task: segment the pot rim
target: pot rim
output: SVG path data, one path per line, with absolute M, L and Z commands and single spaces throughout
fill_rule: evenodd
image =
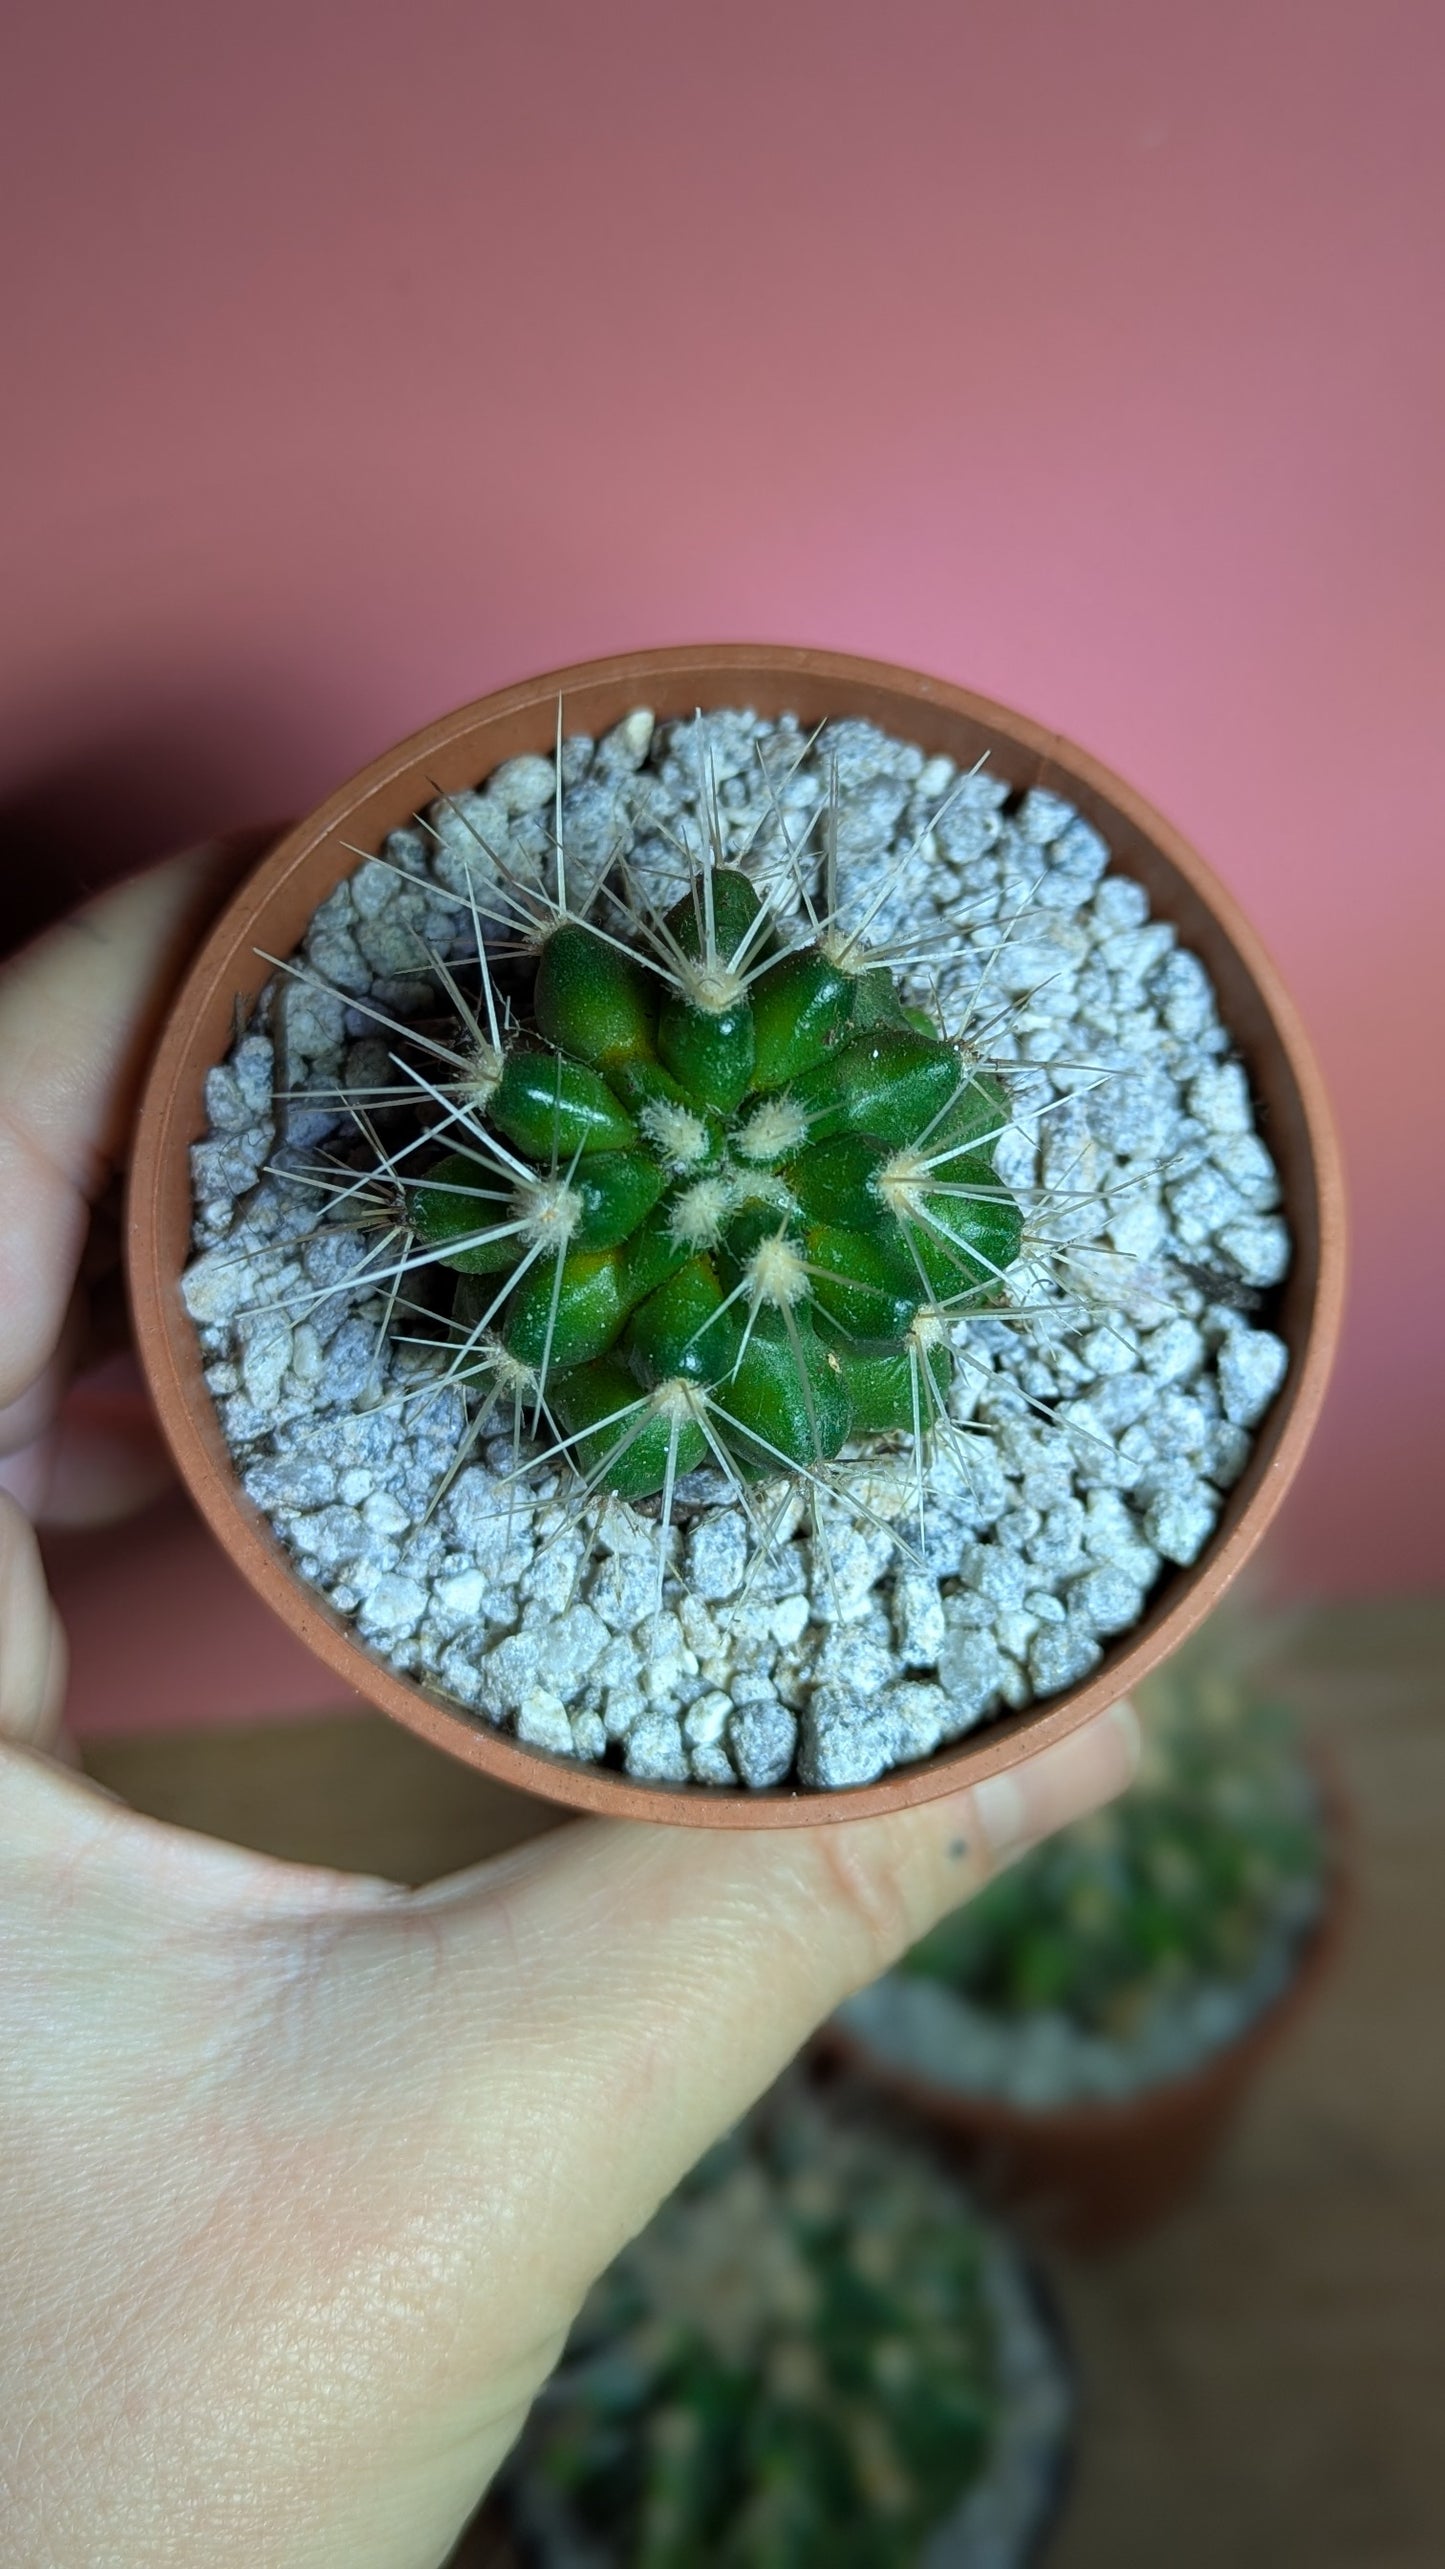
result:
M 1340 1331 L 1345 1277 L 1344 1191 L 1339 1149 L 1320 1072 L 1293 1001 L 1255 931 L 1180 832 L 1103 763 L 1030 718 L 980 695 L 899 665 L 802 646 L 731 644 L 648 649 L 570 665 L 469 702 L 383 753 L 284 835 L 221 912 L 185 974 L 145 1081 L 130 1172 L 125 1245 L 135 1343 L 165 1439 L 186 1489 L 228 1557 L 299 1639 L 360 1695 L 429 1741 L 509 1786 L 588 1813 L 687 1825 L 765 1829 L 873 1817 L 967 1788 L 1068 1735 L 1117 1699 L 1197 1626 L 1258 1544 L 1293 1478 L 1319 1414 Z M 1141 1622 L 1108 1651 L 1095 1674 L 871 1784 L 838 1790 L 650 1783 L 522 1745 L 486 1718 L 385 1668 L 320 1593 L 303 1585 L 266 1521 L 240 1489 L 202 1373 L 200 1349 L 178 1288 L 190 1238 L 189 1146 L 204 1130 L 203 1075 L 224 1055 L 238 997 L 254 996 L 268 972 L 258 947 L 289 952 L 321 898 L 359 861 L 341 833 L 379 837 L 411 815 L 439 774 L 453 791 L 524 748 L 552 747 L 558 698 L 593 731 L 646 702 L 667 721 L 699 702 L 720 708 L 744 698 L 762 711 L 865 713 L 899 735 L 941 749 L 967 732 L 1008 753 L 1010 785 L 1049 786 L 1098 823 L 1122 871 L 1145 874 L 1155 914 L 1181 916 L 1186 942 L 1203 940 L 1212 977 L 1225 970 L 1224 1011 L 1293 1163 L 1284 1176 L 1296 1260 L 1285 1292 L 1292 1311 L 1290 1373 L 1256 1434 L 1249 1463 L 1197 1565 L 1166 1578 Z

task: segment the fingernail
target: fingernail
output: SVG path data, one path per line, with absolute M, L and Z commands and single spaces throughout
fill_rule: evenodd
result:
M 973 1787 L 972 1799 L 975 1820 L 991 1853 L 1000 1856 L 1010 1853 L 1023 1842 L 1027 1834 L 1028 1807 L 1025 1795 L 1012 1773 L 1004 1772 L 984 1778 Z

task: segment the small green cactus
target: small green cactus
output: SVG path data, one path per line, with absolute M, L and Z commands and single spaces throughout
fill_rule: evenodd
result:
M 586 1487 L 631 1502 L 669 1494 L 678 1476 L 712 1461 L 733 1481 L 820 1470 L 856 1438 L 929 1429 L 949 1390 L 949 1317 L 995 1304 L 1021 1248 L 1024 1217 L 993 1163 L 1010 1108 L 1002 1081 L 904 997 L 891 969 L 830 915 L 798 930 L 746 873 L 707 851 L 667 912 L 610 888 L 607 919 L 582 919 L 528 885 L 505 888 L 508 921 L 536 955 L 532 985 L 499 1012 L 479 924 L 482 1005 L 473 1008 L 448 974 L 465 1030 L 460 1071 L 443 1089 L 417 1078 L 437 1107 L 425 1165 L 403 1183 L 415 1267 L 435 1264 L 457 1276 L 447 1320 L 451 1378 L 510 1392 Z

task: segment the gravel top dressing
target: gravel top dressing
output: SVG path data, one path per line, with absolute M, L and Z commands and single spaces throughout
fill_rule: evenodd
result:
M 328 897 L 207 1088 L 209 1135 L 193 1152 L 196 1254 L 183 1285 L 238 1476 L 296 1563 L 382 1663 L 534 1747 L 658 1780 L 731 1788 L 858 1786 L 1086 1676 L 1139 1618 L 1162 1570 L 1198 1558 L 1286 1369 L 1286 1347 L 1265 1324 L 1290 1257 L 1277 1177 L 1207 974 L 1067 802 L 938 759 L 851 718 L 809 740 L 794 720 L 723 711 L 661 728 L 641 709 L 601 740 L 564 740 L 560 808 L 568 905 L 605 929 L 617 873 L 666 910 L 706 838 L 772 902 L 778 934 L 807 933 L 806 894 L 834 844 L 840 905 L 917 1001 L 1005 1082 L 1009 1117 L 993 1159 L 1026 1224 L 996 1310 L 945 1314 L 952 1380 L 930 1433 L 884 1433 L 817 1469 L 741 1483 L 710 1462 L 655 1499 L 592 1495 L 519 1399 L 504 1417 L 449 1365 L 438 1331 L 435 1263 L 407 1268 L 406 1184 L 378 1184 L 407 1154 L 398 1132 L 469 971 L 475 992 L 479 912 L 504 1002 L 518 942 L 496 929 L 498 886 L 557 881 L 556 762 L 523 756 L 392 836 Z

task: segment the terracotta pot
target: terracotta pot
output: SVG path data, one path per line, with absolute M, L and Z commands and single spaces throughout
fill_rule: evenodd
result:
M 873 1814 L 937 1796 L 1005 1768 L 1077 1727 L 1155 1665 L 1204 1617 L 1257 1544 L 1291 1481 L 1319 1411 L 1338 1332 L 1343 1288 L 1344 1222 L 1338 1151 L 1318 1071 L 1290 998 L 1237 906 L 1175 830 L 1102 765 L 1026 718 L 926 675 L 842 655 L 776 646 L 727 645 L 640 652 L 550 673 L 462 708 L 381 757 L 284 837 L 230 903 L 197 956 L 179 995 L 145 1087 L 131 1178 L 128 1261 L 136 1339 L 164 1432 L 186 1485 L 229 1557 L 290 1627 L 350 1686 L 424 1737 L 514 1787 L 592 1811 L 729 1827 L 783 1826 Z M 641 703 L 665 719 L 732 704 L 817 721 L 854 714 L 967 766 L 987 751 L 993 771 L 1017 786 L 1057 789 L 1099 827 L 1122 867 L 1145 884 L 1152 907 L 1206 963 L 1258 1098 L 1281 1174 L 1296 1254 L 1275 1323 L 1291 1349 L 1291 1369 L 1200 1563 L 1163 1580 L 1142 1622 L 1108 1653 L 1094 1677 L 874 1785 L 829 1794 L 644 1784 L 534 1750 L 378 1664 L 321 1595 L 300 1583 L 273 1532 L 238 1487 L 179 1291 L 192 1219 L 187 1149 L 204 1131 L 203 1076 L 228 1051 L 239 1006 L 252 1003 L 271 971 L 257 948 L 285 955 L 297 945 L 319 903 L 356 864 L 354 847 L 373 848 L 437 794 L 472 786 L 507 757 L 552 748 L 559 692 L 570 726 L 598 734 Z
M 1053 2245 L 1088 2252 L 1122 2244 L 1154 2227 L 1195 2194 L 1254 2081 L 1313 1997 L 1337 1952 L 1353 1898 L 1348 1818 L 1331 1770 L 1316 1763 L 1330 1849 L 1324 1906 L 1284 1989 L 1235 2040 L 1204 2059 L 1194 2071 L 1118 2100 L 1091 2100 L 1050 2109 L 1027 2109 L 1001 2097 L 967 2095 L 897 2069 L 842 2025 L 830 2021 L 814 2041 L 812 2060 L 825 2082 L 838 2077 L 881 2096 L 925 2128 L 965 2172 L 982 2196 L 1024 2218 L 1032 2231 Z

